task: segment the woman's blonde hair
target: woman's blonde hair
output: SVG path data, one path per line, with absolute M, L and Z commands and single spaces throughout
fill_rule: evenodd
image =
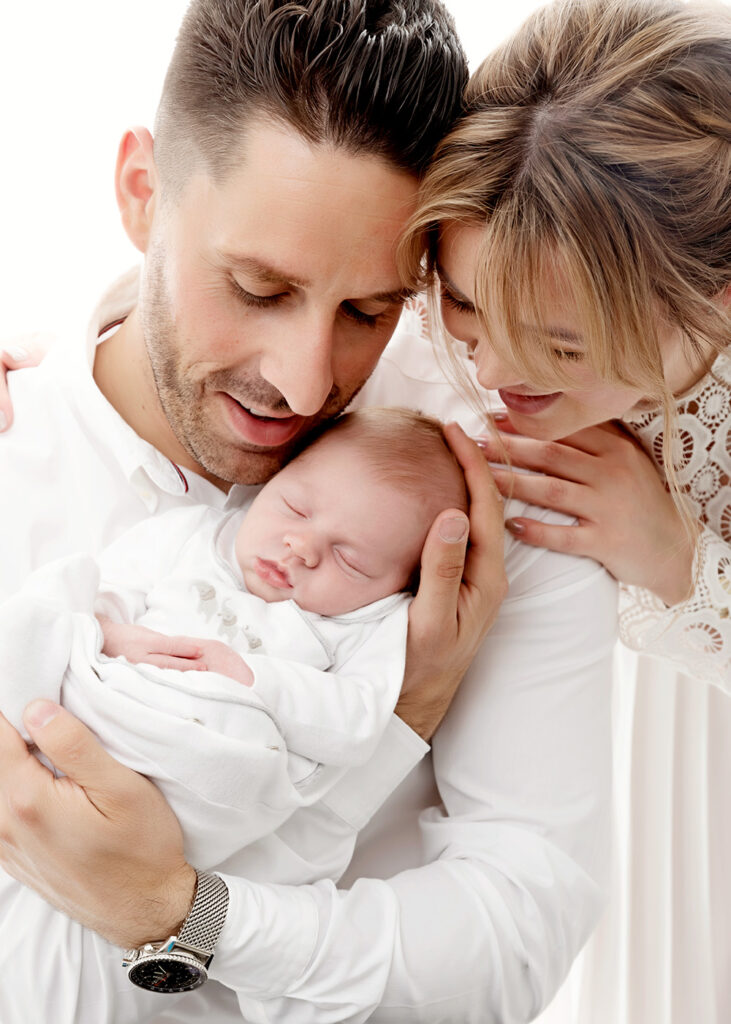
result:
M 440 226 L 447 222 L 485 226 L 474 290 L 478 315 L 491 342 L 530 382 L 552 389 L 568 382 L 567 366 L 548 334 L 525 325 L 545 326 L 541 300 L 547 279 L 557 271 L 581 313 L 586 362 L 605 381 L 640 389 L 663 406 L 671 429 L 674 403 L 664 378 L 658 328 L 663 321 L 681 329 L 687 347 L 696 354 L 722 351 L 729 343 L 731 322 L 718 297 L 731 280 L 731 11 L 726 6 L 669 0 L 560 0 L 536 12 L 509 40 L 486 59 L 468 84 L 463 117 L 442 143 L 423 184 L 420 206 L 400 247 L 401 268 L 411 284 L 434 279 Z M 668 478 L 674 480 L 667 429 L 665 459 Z

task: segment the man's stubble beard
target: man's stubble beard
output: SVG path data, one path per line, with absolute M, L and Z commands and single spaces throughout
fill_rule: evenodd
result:
M 165 287 L 163 259 L 160 250 L 149 254 L 142 306 L 142 331 L 155 387 L 162 410 L 177 440 L 207 475 L 229 484 L 253 485 L 266 482 L 302 447 L 304 439 L 320 422 L 337 417 L 367 382 L 361 380 L 348 395 L 334 385 L 320 413 L 310 419 L 306 431 L 276 450 L 248 450 L 218 436 L 210 420 L 212 403 L 205 407 L 204 396 L 220 391 L 233 395 L 248 407 L 265 408 L 274 412 L 289 412 L 288 405 L 282 395 L 258 374 L 225 369 L 211 373 L 203 380 L 190 379 L 185 373 L 179 351 L 179 340 Z

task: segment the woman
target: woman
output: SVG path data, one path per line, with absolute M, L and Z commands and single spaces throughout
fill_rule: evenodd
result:
M 498 391 L 507 412 L 497 419 L 503 436 L 484 441 L 489 456 L 541 474 L 496 470 L 502 492 L 576 516 L 575 526 L 549 526 L 521 517 L 508 525 L 526 543 L 599 559 L 622 584 L 622 637 L 626 645 L 664 660 L 626 658 L 616 695 L 617 877 L 612 905 L 587 953 L 577 1017 L 588 1024 L 718 1024 L 731 1019 L 731 883 L 731 829 L 724 823 L 731 766 L 731 481 L 731 9 L 661 0 L 561 0 L 537 13 L 482 65 L 469 84 L 464 118 L 442 145 L 423 187 L 422 203 L 401 251 L 405 267 L 416 280 L 424 231 L 430 238 L 428 273 L 440 285 L 443 322 L 450 335 L 471 348 L 480 385 Z

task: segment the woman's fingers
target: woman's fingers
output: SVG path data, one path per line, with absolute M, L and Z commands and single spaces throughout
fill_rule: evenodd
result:
M 544 441 L 518 436 L 510 436 L 502 434 L 498 438 L 481 437 L 477 443 L 489 461 L 504 464 L 507 460 L 511 466 L 557 476 L 579 483 L 591 483 L 598 471 L 597 460 L 594 454 L 561 441 Z
M 522 542 L 561 553 L 599 558 L 599 553 L 594 550 L 593 535 L 591 528 L 585 525 L 557 526 L 522 517 L 517 517 L 506 520 L 506 527 Z
M 557 477 L 540 474 L 513 472 L 493 466 L 493 476 L 503 496 L 584 519 L 592 519 L 597 502 L 597 495 L 590 487 Z

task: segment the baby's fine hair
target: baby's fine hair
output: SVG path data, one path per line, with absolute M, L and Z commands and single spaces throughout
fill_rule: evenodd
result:
M 309 450 L 335 436 L 345 438 L 367 458 L 377 475 L 383 482 L 396 487 L 416 499 L 431 522 L 443 509 L 456 508 L 468 513 L 469 502 L 463 471 L 446 440 L 443 425 L 439 420 L 409 409 L 397 407 L 387 408 L 374 407 L 345 413 L 331 424 L 324 426 L 304 451 Z

